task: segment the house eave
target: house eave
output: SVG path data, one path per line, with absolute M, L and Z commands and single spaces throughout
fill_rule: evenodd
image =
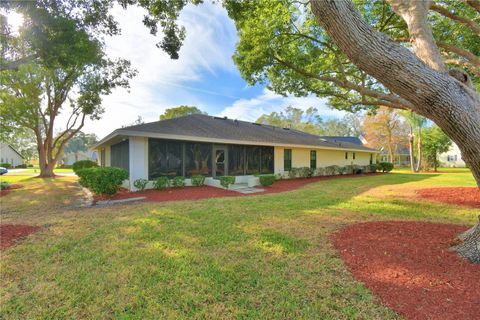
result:
M 266 146 L 298 148 L 306 148 L 319 149 L 343 151 L 361 152 L 380 153 L 380 150 L 370 149 L 335 147 L 313 145 L 295 144 L 279 143 L 255 141 L 236 140 L 228 139 L 222 139 L 205 137 L 201 137 L 182 135 L 173 135 L 161 133 L 146 132 L 118 129 L 117 129 L 93 146 L 92 149 L 98 149 L 107 144 L 107 142 L 118 136 L 127 136 L 142 137 L 166 139 L 176 140 L 191 141 L 205 142 L 209 143 L 228 144 L 257 145 Z

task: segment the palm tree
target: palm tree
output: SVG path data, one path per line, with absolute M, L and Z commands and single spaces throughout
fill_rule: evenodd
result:
M 427 119 L 411 111 L 402 111 L 402 116 L 406 119 L 409 124 L 410 128 L 409 139 L 409 144 L 410 162 L 412 172 L 417 172 L 420 170 L 420 166 L 422 161 L 422 128 L 426 125 Z M 417 160 L 415 164 L 414 148 L 415 136 L 417 136 Z

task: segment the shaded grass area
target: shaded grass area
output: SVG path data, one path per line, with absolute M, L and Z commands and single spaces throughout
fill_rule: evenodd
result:
M 2 253 L 1 267 L 1 307 L 4 318 L 57 318 L 176 319 L 180 318 L 265 319 L 398 319 L 397 315 L 379 303 L 361 283 L 354 281 L 328 241 L 329 234 L 344 225 L 359 221 L 394 219 L 410 219 L 471 224 L 476 220 L 477 210 L 415 200 L 408 195 L 416 188 L 446 185 L 472 185 L 474 180 L 468 172 L 430 174 L 412 174 L 403 171 L 398 173 L 360 178 L 322 181 L 292 192 L 259 196 L 162 203 L 150 203 L 104 208 L 74 210 L 52 205 L 76 194 L 69 179 L 31 180 L 24 182 L 33 186 L 24 189 L 24 200 L 32 193 L 58 188 L 62 191 L 51 191 L 57 200 L 36 199 L 39 203 L 24 205 L 21 198 L 13 198 L 14 193 L 2 198 L 2 220 L 11 223 L 32 223 L 43 226 L 42 230 L 22 243 Z M 22 208 L 4 216 L 3 205 L 12 208 L 19 204 Z M 51 210 L 40 210 L 51 205 Z

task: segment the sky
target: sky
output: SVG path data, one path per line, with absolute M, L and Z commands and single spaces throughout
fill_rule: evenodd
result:
M 343 116 L 344 112 L 330 109 L 325 104 L 326 100 L 311 96 L 307 97 L 280 96 L 260 85 L 250 86 L 243 80 L 232 59 L 237 40 L 236 29 L 226 12 L 220 5 L 206 3 L 199 6 L 188 5 L 180 16 L 179 22 L 186 27 L 186 38 L 180 51 L 178 60 L 173 60 L 155 45 L 162 39 L 152 35 L 142 22 L 145 11 L 141 8 L 130 7 L 126 10 L 115 6 L 113 13 L 122 30 L 121 35 L 105 38 L 107 54 L 111 57 L 119 57 L 130 60 L 138 74 L 130 83 L 130 89 L 116 88 L 110 95 L 103 97 L 102 107 L 106 110 L 100 120 L 87 121 L 82 131 L 86 133 L 95 133 L 100 139 L 123 125 L 132 124 L 140 115 L 145 122 L 157 121 L 165 109 L 181 105 L 194 105 L 211 115 L 220 116 L 249 121 L 254 121 L 262 114 L 282 110 L 289 105 L 303 109 L 316 106 L 323 119 L 337 118 Z M 68 115 L 64 113 L 59 120 L 65 120 Z

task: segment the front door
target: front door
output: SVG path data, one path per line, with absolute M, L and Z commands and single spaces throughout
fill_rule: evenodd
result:
M 227 160 L 228 162 L 227 148 L 224 146 L 214 146 L 213 153 L 214 151 L 214 169 L 214 177 L 218 177 L 223 176 L 228 174 L 227 170 L 228 164 Z

